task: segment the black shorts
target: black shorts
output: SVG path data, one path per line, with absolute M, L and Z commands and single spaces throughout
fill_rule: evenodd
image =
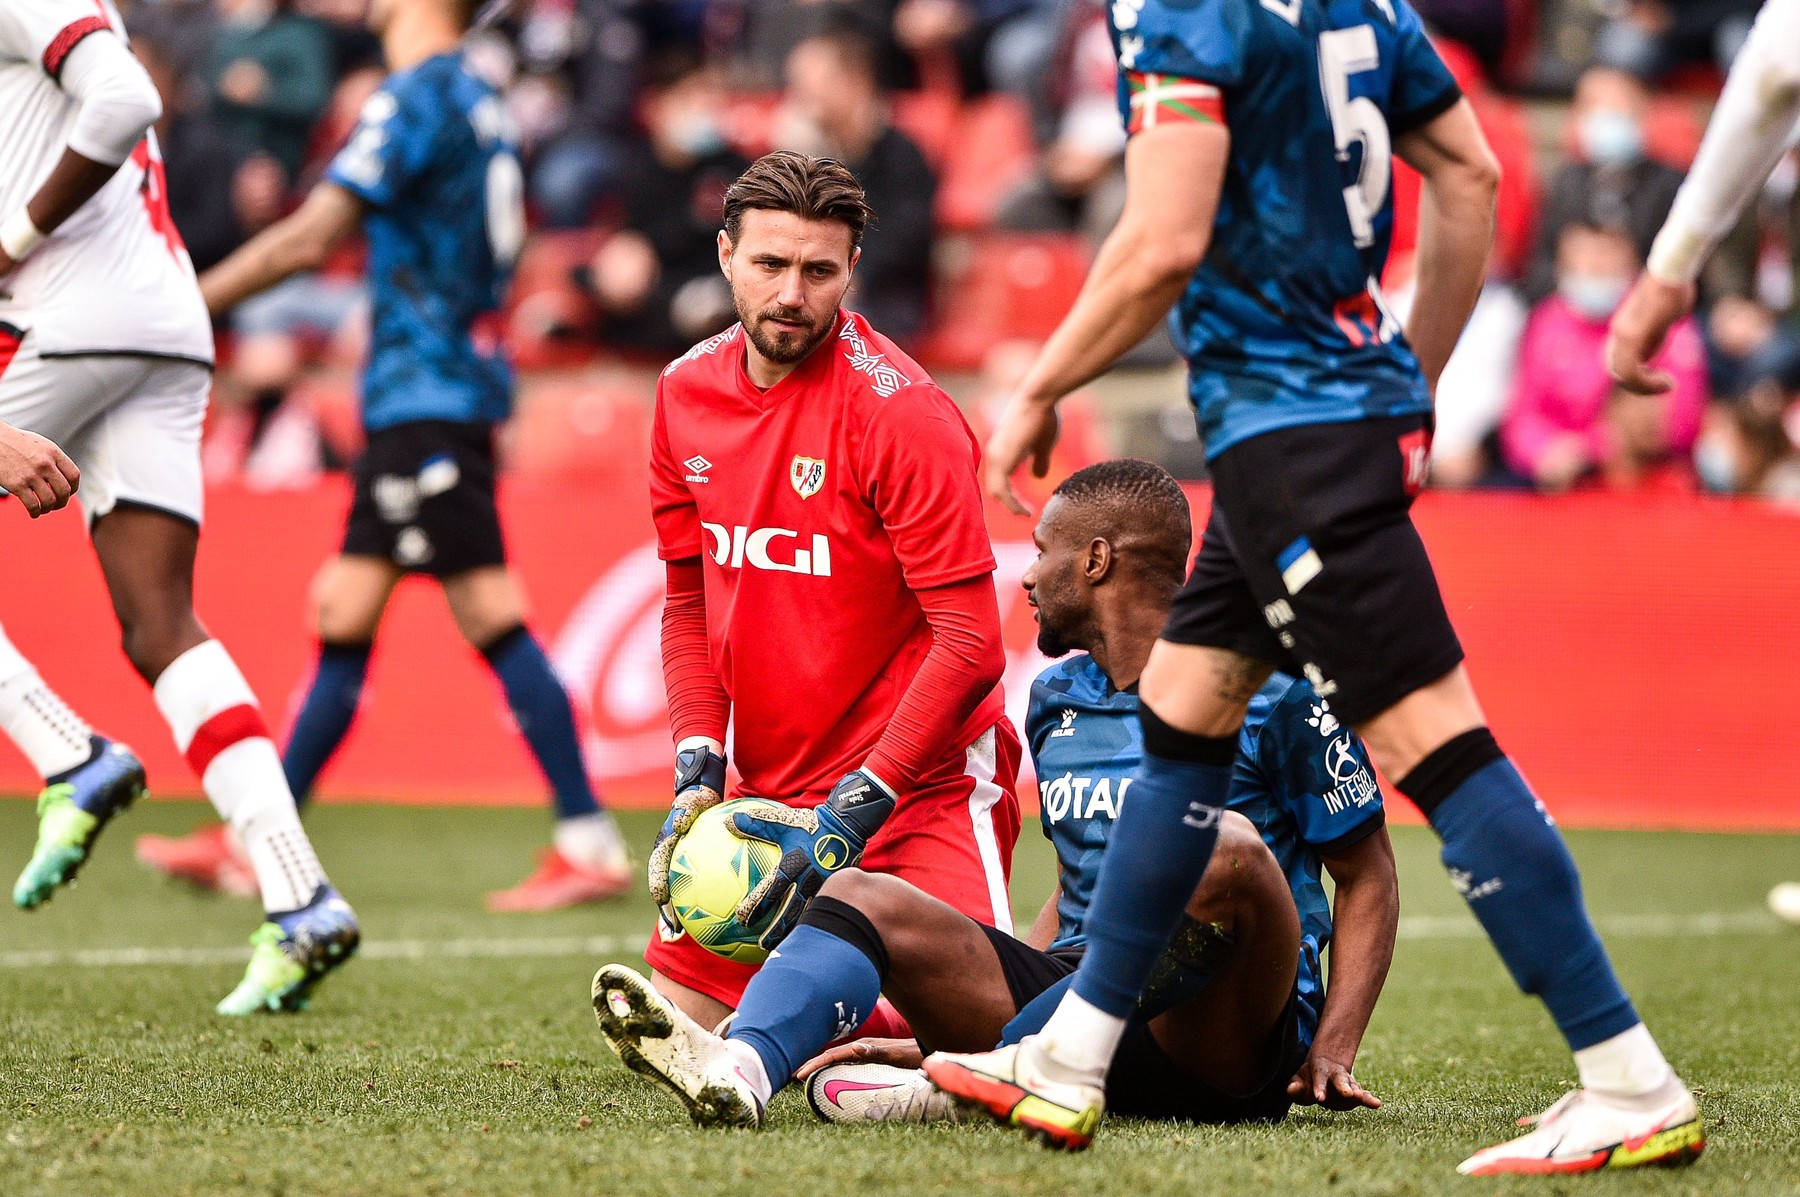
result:
M 1274 1038 L 1278 1046 L 1267 1078 L 1247 1096 L 1229 1094 L 1193 1077 L 1157 1043 L 1146 1018 L 1131 1018 L 1108 1075 L 1106 1090 L 1108 1112 L 1127 1117 L 1224 1125 L 1256 1121 L 1280 1121 L 1292 1105 L 1285 1086 L 1305 1060 L 1307 1049 L 1300 1036 L 1298 988 L 1294 989 Z M 995 928 L 982 925 L 1000 963 L 1016 1008 L 1022 1009 L 1034 999 L 1075 972 L 1084 952 L 1078 948 L 1043 952 Z
M 354 496 L 342 548 L 344 554 L 383 558 L 410 572 L 446 578 L 479 567 L 505 564 L 505 553 L 495 497 L 495 459 L 492 425 L 418 420 L 371 432 L 364 453 L 354 468 Z
M 1453 670 L 1463 660 L 1463 650 L 1448 617 L 1427 552 L 1409 514 L 1423 476 L 1430 442 L 1426 416 L 1414 416 L 1284 428 L 1233 445 L 1212 462 L 1214 507 L 1190 576 L 1176 598 L 1162 638 L 1175 643 L 1226 648 L 1306 677 L 1347 725 L 1358 725 Z

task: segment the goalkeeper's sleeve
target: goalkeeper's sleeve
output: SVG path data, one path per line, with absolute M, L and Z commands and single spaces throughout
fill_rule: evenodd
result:
M 1006 666 L 996 594 L 991 576 L 984 574 L 963 581 L 915 591 L 933 634 L 933 645 L 899 702 L 893 717 L 862 768 L 897 794 L 903 794 L 955 738 L 965 722 L 1000 680 Z
M 677 744 L 696 736 L 723 743 L 731 704 L 710 659 L 703 576 L 701 560 L 697 557 L 666 562 L 666 592 L 662 623 L 661 648 L 673 736 Z

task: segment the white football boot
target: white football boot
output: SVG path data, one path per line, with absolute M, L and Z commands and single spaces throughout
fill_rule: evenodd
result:
M 1705 1147 L 1704 1119 L 1691 1093 L 1677 1080 L 1671 1080 L 1668 1095 L 1652 1101 L 1627 1103 L 1584 1089 L 1573 1090 L 1535 1118 L 1521 1119 L 1519 1124 L 1533 1128 L 1522 1137 L 1482 1150 L 1459 1165 L 1458 1172 L 1469 1175 L 1579 1173 L 1611 1168 L 1681 1165 L 1697 1159 Z
M 727 1041 L 701 1027 L 657 991 L 646 978 L 623 964 L 608 964 L 595 973 L 592 988 L 593 1007 L 603 1035 L 628 1068 L 662 1083 L 683 1103 L 696 1125 L 758 1129 L 764 1118 L 764 1103 L 741 1061 Z
M 984 1112 L 1002 1125 L 1016 1127 L 1046 1147 L 1077 1152 L 1088 1147 L 1103 1118 L 1105 1103 L 1104 1089 L 1097 1085 L 1052 1080 L 1034 1054 L 1037 1036 L 1029 1036 L 1020 1042 L 980 1054 L 933 1053 L 922 1065 L 933 1085 L 968 1109 Z
M 899 1122 L 920 1123 L 963 1120 L 963 1112 L 953 1100 L 935 1087 L 922 1071 L 874 1063 L 853 1063 L 828 1066 L 814 1073 L 807 1082 L 808 1101 L 818 1118 L 833 1123 Z

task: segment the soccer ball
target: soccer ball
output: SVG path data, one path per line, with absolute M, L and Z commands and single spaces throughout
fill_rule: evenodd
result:
M 698 816 L 686 834 L 679 839 L 669 868 L 670 899 L 682 928 L 703 948 L 729 960 L 753 964 L 762 962 L 768 953 L 756 943 L 758 933 L 739 925 L 734 913 L 746 896 L 780 864 L 781 850 L 767 841 L 742 839 L 731 829 L 730 820 L 736 813 L 767 808 L 776 805 L 758 798 L 742 798 L 714 806 Z

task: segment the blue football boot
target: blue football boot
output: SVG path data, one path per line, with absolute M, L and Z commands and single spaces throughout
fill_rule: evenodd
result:
M 31 910 L 50 899 L 58 886 L 73 882 L 103 826 L 147 792 L 144 766 L 127 747 L 93 735 L 93 754 L 85 764 L 48 782 L 38 799 L 39 833 L 34 853 L 14 886 L 13 899 L 20 908 Z
M 252 956 L 243 980 L 215 1009 L 221 1015 L 239 1016 L 262 1012 L 297 1012 L 306 1009 L 312 990 L 326 975 L 349 960 L 360 943 L 360 932 L 352 907 L 327 883 L 321 884 L 305 907 L 289 912 L 271 915 L 251 936 Z

